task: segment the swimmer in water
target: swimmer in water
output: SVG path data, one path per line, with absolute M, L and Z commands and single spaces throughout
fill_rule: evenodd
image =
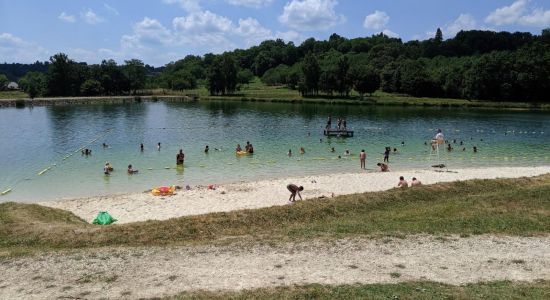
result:
M 176 164 L 179 165 L 183 165 L 184 163 L 184 154 L 182 149 L 180 149 L 180 150 L 176 157 Z
M 161 143 L 159 142 L 158 141 L 157 146 L 158 151 L 160 151 L 161 147 Z
M 366 153 L 364 149 L 362 150 L 361 151 L 359 156 L 360 160 L 360 168 L 362 169 L 366 169 Z
M 132 174 L 134 174 L 138 172 L 138 170 L 135 170 L 133 169 L 131 164 L 129 165 L 128 166 L 127 173 L 131 175 Z
M 331 149 L 331 152 L 335 152 L 335 148 L 333 146 Z
M 206 145 L 204 150 L 204 154 L 205 152 L 207 154 L 209 151 L 209 147 L 210 146 Z
M 383 172 L 388 172 L 389 170 L 389 168 L 387 164 L 383 163 L 377 163 L 377 166 L 380 167 L 380 171 Z
M 142 142 L 140 145 L 140 151 L 143 152 L 144 150 L 144 146 Z
M 292 152 L 290 148 L 287 154 L 290 158 L 292 156 Z
M 300 149 L 300 154 L 305 154 L 305 150 L 302 146 Z

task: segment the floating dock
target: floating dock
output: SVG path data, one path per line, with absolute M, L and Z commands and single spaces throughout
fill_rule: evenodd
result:
M 325 129 L 324 131 L 324 135 L 327 136 L 347 137 L 353 137 L 354 133 L 355 132 L 351 130 L 347 130 L 329 129 Z

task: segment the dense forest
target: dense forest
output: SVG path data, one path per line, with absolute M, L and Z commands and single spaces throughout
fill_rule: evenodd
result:
M 154 68 L 134 59 L 119 65 L 111 59 L 95 65 L 74 62 L 64 54 L 53 55 L 49 62 L 9 68 L 15 64 L 0 64 L 0 75 L 8 69 L 7 77 L 13 79 L 22 74 L 21 70 L 29 70 L 19 80 L 21 86 L 33 96 L 40 95 L 61 96 L 130 94 L 144 88 L 160 88 L 174 90 L 189 90 L 203 84 L 212 95 L 233 94 L 257 75 L 266 85 L 284 85 L 291 89 L 296 89 L 304 96 L 331 95 L 347 98 L 353 89 L 362 96 L 378 90 L 415 96 L 507 101 L 550 102 L 550 29 L 544 29 L 540 35 L 520 32 L 512 33 L 474 30 L 460 32 L 453 38 L 445 40 L 439 28 L 434 37 L 426 40 L 406 42 L 380 34 L 369 37 L 349 39 L 333 33 L 328 40 L 307 39 L 298 46 L 279 40 L 269 40 L 248 49 L 239 49 L 221 54 L 189 55 L 182 59 L 160 68 Z

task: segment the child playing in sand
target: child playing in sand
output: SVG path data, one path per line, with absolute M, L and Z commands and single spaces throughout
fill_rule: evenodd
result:
M 380 167 L 380 171 L 383 172 L 388 172 L 389 170 L 389 168 L 387 164 L 383 163 L 376 163 L 378 164 L 376 165 Z
M 303 186 L 298 186 L 294 184 L 289 184 L 288 183 L 287 188 L 291 193 L 289 200 L 291 202 L 295 202 L 296 193 L 299 197 L 301 201 L 302 199 L 302 198 L 300 194 L 300 191 L 303 191 Z

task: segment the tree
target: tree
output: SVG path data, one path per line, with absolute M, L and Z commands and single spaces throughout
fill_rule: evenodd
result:
M 353 84 L 354 89 L 359 93 L 362 100 L 365 93 L 371 94 L 380 88 L 380 77 L 378 73 L 372 67 L 365 65 L 353 65 L 350 70 L 350 77 Z
M 46 91 L 46 77 L 43 73 L 35 72 L 28 72 L 27 74 L 19 79 L 19 84 L 22 89 L 27 93 L 28 93 L 30 98 L 32 99 L 38 96 L 44 95 Z
M 6 75 L 2 74 L 0 74 L 0 91 L 1 91 L 5 89 L 6 89 L 7 85 L 8 85 L 9 81 Z
M 244 70 L 240 70 L 237 74 L 237 81 L 239 85 L 248 85 L 254 78 L 254 74 L 248 69 L 242 69 Z
M 129 88 L 135 96 L 138 89 L 142 89 L 145 85 L 146 77 L 146 70 L 144 64 L 141 60 L 135 59 L 125 61 L 124 69 L 124 74 L 128 80 Z
M 318 93 L 319 87 L 318 87 L 320 75 L 320 68 L 319 64 L 315 55 L 310 52 L 305 56 L 304 61 L 302 66 L 302 70 L 304 75 L 304 88 L 302 92 L 304 96 L 312 95 L 316 95 Z
M 434 39 L 437 43 L 441 43 L 443 40 L 443 34 L 440 28 L 437 28 L 437 29 Z
M 221 64 L 222 69 L 224 88 L 224 93 L 232 94 L 236 90 L 237 84 L 237 68 L 235 59 L 230 55 L 227 54 L 222 56 L 222 66 Z
M 69 96 L 72 83 L 71 76 L 71 69 L 74 62 L 68 58 L 66 54 L 62 53 L 58 53 L 51 57 L 50 58 L 50 66 L 48 71 L 47 80 L 47 94 L 54 96 Z
M 224 93 L 224 77 L 222 73 L 222 69 L 221 58 L 217 55 L 212 61 L 208 69 L 207 74 L 207 80 L 208 84 L 207 87 L 209 91 L 210 95 L 216 95 Z
M 216 56 L 213 60 L 208 70 L 208 89 L 211 95 L 216 95 L 220 94 L 224 95 L 233 93 L 236 89 L 237 85 L 237 68 L 235 60 L 230 54 L 225 54 L 221 56 Z
M 99 95 L 103 93 L 103 89 L 100 82 L 94 79 L 88 79 L 81 85 L 81 89 L 80 93 L 83 95 L 88 96 L 95 96 Z
M 344 96 L 348 96 L 351 88 L 350 86 L 348 73 L 350 66 L 347 56 L 343 55 L 342 55 L 338 61 L 338 65 L 337 82 L 336 81 L 337 88 L 336 88 L 340 95 L 341 96 L 346 95 Z

